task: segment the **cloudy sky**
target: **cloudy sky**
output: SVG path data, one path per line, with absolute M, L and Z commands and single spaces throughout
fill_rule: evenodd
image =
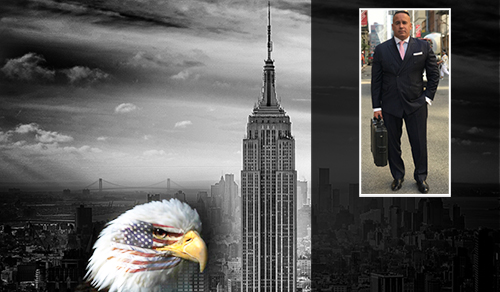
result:
M 0 51 L 0 187 L 22 187 L 31 184 L 79 189 L 101 178 L 117 184 L 138 186 L 152 184 L 169 178 L 178 182 L 200 180 L 216 183 L 223 173 L 233 173 L 239 181 L 242 157 L 241 150 L 248 117 L 261 92 L 263 64 L 266 57 L 267 1 L 155 1 L 145 0 L 123 1 L 68 1 L 64 3 L 50 0 L 16 1 L 3 1 L 0 19 L 2 45 Z M 283 107 L 291 117 L 293 133 L 296 139 L 296 168 L 300 179 L 310 180 L 311 75 L 310 2 L 303 0 L 291 0 L 272 3 L 272 34 L 277 80 L 277 92 Z

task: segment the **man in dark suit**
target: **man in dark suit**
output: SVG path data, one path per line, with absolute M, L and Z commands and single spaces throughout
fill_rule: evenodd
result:
M 383 118 L 388 131 L 388 158 L 391 173 L 394 179 L 391 185 L 391 190 L 396 191 L 400 189 L 404 180 L 405 170 L 404 163 L 401 157 L 401 145 L 402 125 L 404 120 L 411 147 L 415 169 L 414 176 L 419 191 L 426 194 L 429 190 L 429 186 L 426 181 L 428 171 L 427 154 L 427 124 L 428 106 L 434 98 L 439 80 L 439 72 L 435 55 L 429 43 L 424 40 L 419 40 L 409 36 L 412 28 L 409 12 L 405 11 L 397 11 L 393 18 L 392 29 L 394 33 L 394 37 L 376 47 L 373 56 L 371 89 L 374 117 Z M 428 81 L 424 91 L 423 74 L 425 68 Z

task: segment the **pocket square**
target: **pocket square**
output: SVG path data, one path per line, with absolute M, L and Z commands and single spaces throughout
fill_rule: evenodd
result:
M 414 56 L 421 55 L 424 53 L 422 52 L 417 52 L 413 54 Z

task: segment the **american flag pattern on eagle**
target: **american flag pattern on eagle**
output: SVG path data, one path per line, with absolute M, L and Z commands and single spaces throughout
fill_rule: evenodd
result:
M 123 238 L 118 240 L 119 243 L 135 246 L 143 248 L 151 248 L 153 245 L 153 240 L 152 225 L 153 224 L 141 221 L 138 221 L 122 229 Z
M 116 269 L 124 269 L 127 273 L 132 273 L 172 268 L 178 265 L 182 259 L 172 256 L 166 255 L 165 252 L 156 251 L 154 247 L 160 247 L 174 243 L 182 237 L 183 233 L 182 231 L 173 227 L 150 223 L 142 221 L 136 221 L 124 226 L 120 228 L 119 236 L 114 237 L 111 242 L 112 246 L 112 253 L 107 259 L 116 261 Z M 169 233 L 164 239 L 158 239 L 153 236 L 153 228 L 161 228 Z

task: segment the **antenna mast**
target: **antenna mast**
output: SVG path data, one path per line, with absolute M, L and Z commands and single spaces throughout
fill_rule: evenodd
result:
M 268 2 L 268 24 L 267 28 L 268 32 L 268 39 L 267 43 L 268 51 L 268 60 L 271 60 L 272 45 L 271 36 L 271 24 L 270 7 L 270 0 Z

